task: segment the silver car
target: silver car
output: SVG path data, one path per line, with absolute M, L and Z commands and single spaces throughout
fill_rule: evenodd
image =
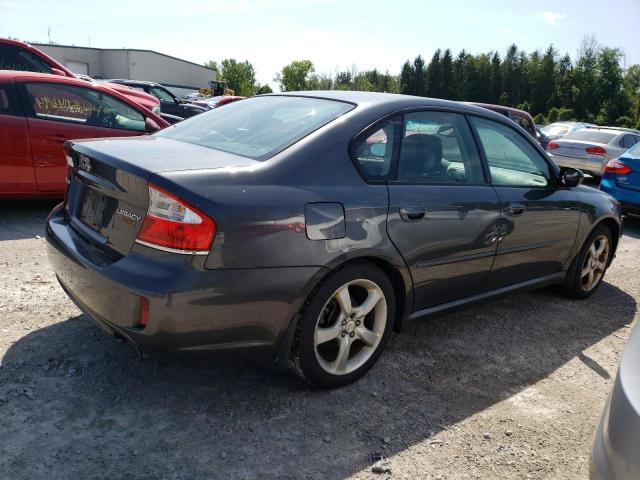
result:
M 592 449 L 590 463 L 590 480 L 627 480 L 640 478 L 640 328 L 636 325 L 624 350 L 614 386 L 611 394 L 606 404 L 595 434 Z
M 578 130 L 563 137 L 548 143 L 546 149 L 551 159 L 558 165 L 562 167 L 573 167 L 598 177 L 602 176 L 605 167 L 609 160 L 616 158 L 640 141 L 640 131 L 636 130 L 610 127 L 600 127 L 598 128 L 589 128 Z
M 597 127 L 596 125 L 582 122 L 555 122 L 540 128 L 541 131 L 545 136 L 551 140 L 555 140 L 559 138 L 574 132 L 574 131 L 579 130 L 585 128 Z

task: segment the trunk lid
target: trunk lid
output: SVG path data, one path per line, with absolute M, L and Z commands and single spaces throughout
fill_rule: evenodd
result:
M 554 140 L 554 143 L 558 145 L 557 148 L 549 151 L 554 155 L 556 155 L 579 158 L 586 158 L 590 156 L 586 149 L 590 147 L 594 147 L 599 146 L 607 149 L 607 145 L 592 142 L 563 140 Z
M 67 194 L 65 200 L 65 213 L 71 226 L 96 248 L 115 260 L 127 254 L 133 246 L 147 211 L 149 200 L 148 179 L 156 173 L 185 170 L 203 170 L 240 167 L 258 163 L 250 159 L 179 141 L 150 136 L 127 139 L 106 139 L 72 142 L 67 145 L 69 170 Z

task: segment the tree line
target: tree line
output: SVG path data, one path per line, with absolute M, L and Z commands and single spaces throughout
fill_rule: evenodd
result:
M 274 78 L 283 91 L 318 90 L 353 90 L 386 92 L 505 105 L 529 111 L 537 123 L 550 123 L 561 120 L 574 120 L 591 122 L 596 124 L 640 128 L 640 64 L 624 68 L 624 56 L 621 49 L 601 46 L 592 35 L 584 38 L 575 60 L 567 54 L 561 55 L 551 44 L 546 50 L 527 53 L 512 44 L 503 55 L 496 51 L 474 55 L 463 49 L 454 56 L 450 49 L 436 50 L 428 64 L 421 55 L 403 64 L 399 75 L 374 70 L 360 71 L 355 67 L 330 74 L 316 72 L 311 60 L 296 60 L 285 66 Z M 248 61 L 241 63 L 229 58 L 219 64 L 208 62 L 237 94 L 245 96 L 272 91 L 268 85 L 257 85 L 253 68 Z

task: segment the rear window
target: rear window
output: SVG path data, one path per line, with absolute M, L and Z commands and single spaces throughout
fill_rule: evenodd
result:
M 550 136 L 562 136 L 568 133 L 570 128 L 569 126 L 559 125 L 552 125 L 554 124 L 543 127 L 541 130 L 545 135 Z
M 2 44 L 4 45 L 0 45 L 0 70 L 9 70 L 30 71 L 42 73 L 51 73 L 51 66 L 42 59 L 28 51 L 13 45 Z
M 576 131 L 565 136 L 563 139 L 570 140 L 590 141 L 597 143 L 607 144 L 619 134 L 608 132 L 595 130 L 593 129 L 585 129 Z
M 161 131 L 155 135 L 195 144 L 261 161 L 269 158 L 306 136 L 310 133 L 352 109 L 353 105 L 342 102 L 315 98 L 276 96 L 250 98 L 242 101 L 230 103 L 222 109 L 214 109 Z

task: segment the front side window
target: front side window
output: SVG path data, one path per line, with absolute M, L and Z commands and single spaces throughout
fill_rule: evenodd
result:
M 239 102 L 228 103 L 224 108 L 211 110 L 193 117 L 186 122 L 178 123 L 169 128 L 160 131 L 156 135 L 190 143 L 261 161 L 266 160 L 326 124 L 354 108 L 352 104 L 338 101 L 314 98 L 287 96 L 266 96 L 249 98 Z
M 402 182 L 431 184 L 436 183 L 484 183 L 481 162 L 464 116 L 459 114 L 444 112 L 427 111 L 404 114 L 403 136 L 400 147 L 397 180 Z
M 149 92 L 161 101 L 163 102 L 170 103 L 175 103 L 175 101 L 174 97 L 170 95 L 167 91 L 161 88 L 155 87 L 150 87 Z
M 26 83 L 25 87 L 29 106 L 33 111 L 32 116 L 39 119 L 65 122 L 98 127 L 122 129 L 138 131 L 145 131 L 145 119 L 143 115 L 128 105 L 109 95 L 93 89 L 58 83 L 49 82 L 45 83 Z
M 475 117 L 471 117 L 485 152 L 491 176 L 492 184 L 502 186 L 546 187 L 551 176 L 548 164 L 529 142 L 524 139 L 521 134 L 506 126 L 493 121 Z
M 399 123 L 399 120 L 386 120 L 369 135 L 357 143 L 354 148 L 355 157 L 367 177 L 373 178 L 386 176 L 389 172 L 393 155 L 394 137 L 395 130 Z

